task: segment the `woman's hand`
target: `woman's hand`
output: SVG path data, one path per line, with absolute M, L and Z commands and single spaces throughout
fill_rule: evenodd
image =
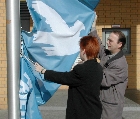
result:
M 45 69 L 40 65 L 38 63 L 34 63 L 36 64 L 33 66 L 35 66 L 35 70 L 40 73 L 44 74 L 46 70 L 47 69 Z

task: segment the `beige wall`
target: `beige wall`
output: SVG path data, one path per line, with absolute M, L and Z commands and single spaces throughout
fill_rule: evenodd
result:
M 0 0 L 0 109 L 6 109 L 7 107 L 7 74 L 6 70 L 7 72 L 6 66 L 7 68 L 6 53 L 6 15 L 5 4 L 5 0 Z
M 101 38 L 102 38 L 102 28 L 111 28 L 111 25 L 114 24 L 120 24 L 121 26 L 121 28 L 131 28 L 131 54 L 126 56 L 128 62 L 129 68 L 129 77 L 128 88 L 131 89 L 139 89 L 140 91 L 140 12 L 139 8 L 140 4 L 140 0 L 100 0 L 100 2 L 96 9 L 97 15 L 98 15 L 97 26 L 98 33 Z M 5 4 L 5 0 L 0 0 L 0 109 L 6 109 L 7 107 L 7 72 L 6 66 L 7 68 L 6 59 L 6 19 Z M 61 86 L 60 89 L 66 89 L 67 87 L 65 86 Z M 31 29 L 32 27 L 32 20 L 31 22 Z

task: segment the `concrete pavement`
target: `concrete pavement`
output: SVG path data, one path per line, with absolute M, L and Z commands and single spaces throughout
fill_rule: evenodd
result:
M 44 119 L 65 119 L 66 108 L 67 96 L 67 90 L 61 90 L 59 89 L 54 95 L 46 104 L 39 107 L 40 111 L 41 111 L 42 117 Z M 126 93 L 125 103 L 123 111 L 123 119 L 140 119 L 140 91 L 134 90 L 127 90 Z M 7 110 L 0 110 L 0 119 L 8 119 L 8 114 Z

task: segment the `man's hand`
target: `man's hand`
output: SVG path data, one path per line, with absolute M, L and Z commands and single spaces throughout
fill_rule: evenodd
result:
M 94 21 L 92 25 L 92 28 L 95 28 L 96 26 L 97 16 L 95 11 L 95 17 Z

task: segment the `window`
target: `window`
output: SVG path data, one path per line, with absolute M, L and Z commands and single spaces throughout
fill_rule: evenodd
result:
M 22 30 L 30 31 L 30 16 L 29 12 L 26 1 L 20 1 L 20 12 L 21 24 Z
M 131 53 L 131 49 L 130 36 L 130 28 L 103 28 L 102 31 L 102 37 L 103 35 L 102 40 L 103 45 L 107 48 L 107 43 L 106 45 L 107 39 L 108 38 L 110 33 L 115 30 L 118 30 L 123 32 L 126 37 L 126 43 L 123 49 L 124 54 L 127 55 L 125 54 L 130 54 Z

